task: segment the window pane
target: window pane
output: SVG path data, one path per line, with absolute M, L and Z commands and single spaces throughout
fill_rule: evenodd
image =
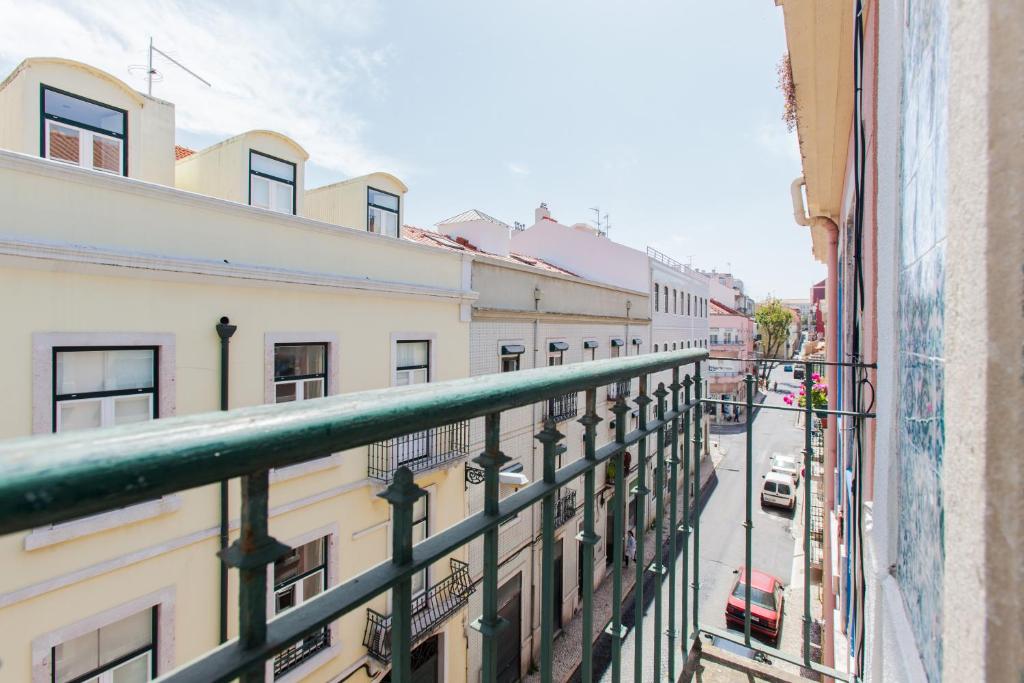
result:
M 109 107 L 89 102 L 47 89 L 44 92 L 44 109 L 45 113 L 87 125 L 120 135 L 124 135 L 124 114 Z
M 275 597 L 275 613 L 278 614 L 297 605 L 297 592 L 296 585 L 293 584 L 276 592 Z
M 49 132 L 49 158 L 68 162 L 80 165 L 80 147 L 79 147 L 81 132 L 75 129 L 50 122 L 48 122 Z
M 384 212 L 382 215 L 382 234 L 394 237 L 398 237 L 398 215 L 394 213 L 390 213 Z
M 120 397 L 114 398 L 114 425 L 120 425 L 147 421 L 153 418 L 151 398 L 153 397 L 149 394 L 137 396 Z
M 272 182 L 274 197 L 273 207 L 275 211 L 288 214 L 293 213 L 293 186 L 288 184 Z
M 399 208 L 399 198 L 395 196 L 372 189 L 369 189 L 368 197 L 371 204 L 397 212 Z
M 381 216 L 383 212 L 381 210 L 371 207 L 368 209 L 367 232 L 380 233 L 380 225 L 379 216 Z
M 428 364 L 429 352 L 429 342 L 423 341 L 415 342 L 397 342 L 397 367 L 401 369 L 413 366 L 423 366 Z
M 315 379 L 313 380 L 306 380 L 304 383 L 303 399 L 306 400 L 324 397 L 323 388 L 323 379 Z
M 250 205 L 259 208 L 270 209 L 270 181 L 264 178 L 254 175 L 250 177 L 251 182 L 250 195 Z
M 57 395 L 92 392 L 104 390 L 104 351 L 80 351 L 78 352 L 60 352 L 56 353 Z
M 132 616 L 100 629 L 99 638 L 100 664 L 107 664 L 143 647 L 149 646 L 152 642 L 152 625 L 153 613 L 152 609 L 147 609 Z
M 324 374 L 325 356 L 325 345 L 306 344 L 308 345 L 275 345 L 275 377 L 280 378 L 320 374 Z
M 275 562 L 275 585 L 279 584 L 322 565 L 324 561 L 324 539 L 321 538 L 293 549 L 286 555 Z
M 93 149 L 93 165 L 94 169 L 117 173 L 121 173 L 121 147 L 122 143 L 119 139 L 105 137 L 99 134 L 94 134 L 92 143 Z
M 295 176 L 295 168 L 292 164 L 274 159 L 255 152 L 251 153 L 251 169 L 289 182 L 294 182 Z
M 104 381 L 106 390 L 118 390 L 140 388 L 152 388 L 154 384 L 154 369 L 155 351 L 149 349 L 104 351 L 106 364 Z
M 275 402 L 278 403 L 292 402 L 296 400 L 296 385 L 293 381 L 286 383 L 278 383 L 275 388 Z
M 61 401 L 58 406 L 59 416 L 58 431 L 63 432 L 101 427 L 101 399 L 91 399 L 82 401 Z
M 151 658 L 151 654 L 147 652 L 134 659 L 128 661 L 112 670 L 112 679 L 113 683 L 142 683 L 151 680 L 151 673 L 152 669 Z
M 323 572 L 318 572 L 303 579 L 302 584 L 302 594 L 304 602 L 319 594 L 323 591 L 323 584 L 324 576 Z
M 99 666 L 99 660 L 98 631 L 94 631 L 56 646 L 54 650 L 54 678 L 57 683 L 64 683 L 85 674 Z

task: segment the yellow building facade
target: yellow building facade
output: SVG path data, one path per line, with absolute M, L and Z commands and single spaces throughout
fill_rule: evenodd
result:
M 173 105 L 136 92 L 110 75 L 68 60 L 29 59 L 0 85 L 0 309 L 5 319 L 0 349 L 11 364 L 2 398 L 1 439 L 211 411 L 260 404 L 469 376 L 469 308 L 475 298 L 462 257 L 389 236 L 368 226 L 400 225 L 406 186 L 386 173 L 346 182 L 347 193 L 320 189 L 316 203 L 307 201 L 303 169 L 308 153 L 279 132 L 250 131 L 175 162 Z M 40 682 L 149 680 L 213 648 L 220 640 L 226 598 L 228 638 L 236 622 L 237 573 L 230 572 L 226 596 L 221 589 L 221 493 L 218 487 L 204 487 L 108 513 L 0 538 L 0 680 Z M 398 465 L 409 464 L 430 496 L 415 510 L 419 539 L 462 520 L 466 505 L 462 462 L 468 453 L 468 429 L 458 425 L 321 458 L 271 473 L 270 534 L 293 549 L 268 572 L 268 615 L 277 614 L 390 557 L 389 506 L 378 497 Z M 365 681 L 387 669 L 389 597 L 381 597 L 268 663 L 268 680 Z M 439 680 L 462 680 L 466 671 L 465 602 L 460 611 L 434 615 L 417 637 L 421 662 Z M 461 575 L 466 551 L 459 551 L 414 580 L 418 601 L 429 609 L 431 591 L 442 585 L 470 592 Z M 237 536 L 240 495 L 237 480 L 228 486 L 228 541 Z M 227 341 L 227 383 L 221 381 L 223 337 Z M 330 216 L 363 217 L 347 225 Z

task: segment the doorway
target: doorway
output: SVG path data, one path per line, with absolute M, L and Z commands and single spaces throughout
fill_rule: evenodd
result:
M 553 616 L 553 635 L 558 635 L 563 626 L 562 613 L 563 591 L 563 542 L 560 538 L 555 547 L 554 567 Z
M 497 653 L 497 683 L 515 683 L 520 680 L 521 625 L 521 574 L 517 574 L 502 585 L 498 590 L 498 616 L 510 622 L 502 636 L 498 638 Z

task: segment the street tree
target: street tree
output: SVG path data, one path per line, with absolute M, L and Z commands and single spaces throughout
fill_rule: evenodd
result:
M 756 310 L 754 317 L 757 325 L 757 330 L 761 337 L 761 345 L 763 358 L 779 358 L 784 351 L 793 318 L 793 312 L 776 299 L 770 299 Z M 766 362 L 761 364 L 761 383 L 766 384 L 771 371 L 777 366 L 778 362 Z

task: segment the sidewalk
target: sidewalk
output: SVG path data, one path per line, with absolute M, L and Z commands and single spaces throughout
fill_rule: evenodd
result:
M 581 661 L 582 609 L 574 615 L 570 622 L 564 625 L 562 633 L 554 642 L 553 661 L 554 665 L 553 680 L 560 683 L 578 678 L 578 671 Z M 612 616 L 612 577 L 610 571 L 600 585 L 595 588 L 593 601 L 595 641 L 594 652 L 594 679 L 600 679 L 606 667 L 610 665 L 610 638 L 602 633 Z M 713 486 L 718 465 L 723 456 L 719 451 L 716 443 L 712 442 L 711 454 L 702 461 L 701 499 L 703 503 Z M 635 566 L 631 565 L 622 575 L 623 613 L 623 623 L 631 628 L 633 620 L 633 597 L 632 590 L 635 584 Z M 646 533 L 644 566 L 649 565 L 661 549 L 655 547 L 654 529 Z M 632 671 L 632 655 L 626 656 L 627 642 L 623 642 L 623 672 Z M 524 677 L 523 682 L 540 682 L 540 674 L 537 670 Z M 649 575 L 645 587 L 645 596 L 653 596 L 648 585 L 653 575 Z M 682 519 L 681 494 L 678 498 L 678 519 Z M 665 539 L 668 540 L 668 513 L 665 515 Z M 653 617 L 644 619 L 648 627 L 654 622 Z

